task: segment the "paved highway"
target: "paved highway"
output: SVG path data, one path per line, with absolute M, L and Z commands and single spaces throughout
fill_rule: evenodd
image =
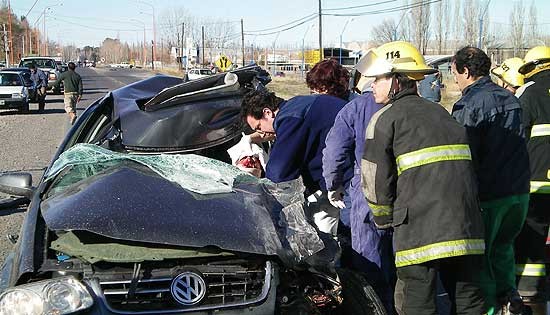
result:
M 29 170 L 33 177 L 34 184 L 38 183 L 43 172 L 39 170 L 47 166 L 70 127 L 68 116 L 64 110 L 63 95 L 56 95 L 48 94 L 46 98 L 46 110 L 42 113 L 38 113 L 38 107 L 36 103 L 31 103 L 29 114 L 20 114 L 16 111 L 8 110 L 0 110 L 0 171 Z M 82 76 L 84 89 L 82 100 L 77 105 L 77 112 L 81 112 L 96 100 L 102 97 L 109 91 L 151 76 L 151 72 L 138 69 L 81 68 L 77 68 L 77 72 Z M 17 209 L 0 210 L 0 265 L 2 265 L 5 257 L 13 247 L 12 243 L 8 241 L 7 234 L 17 235 L 25 214 L 25 208 Z M 1 199 L 7 196 L 0 194 Z

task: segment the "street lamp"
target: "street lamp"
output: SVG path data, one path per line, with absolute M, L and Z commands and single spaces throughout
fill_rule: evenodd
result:
M 275 59 L 276 61 L 275 54 L 275 44 L 280 34 L 280 31 L 279 31 L 276 36 L 273 42 L 273 68 L 275 71 Z
M 43 11 L 43 27 L 44 45 L 44 51 L 45 55 L 48 55 L 48 40 L 46 34 L 46 15 L 51 9 L 52 8 L 58 6 L 62 6 L 63 4 L 64 3 L 59 3 L 49 6 L 45 7 Z
M 488 0 L 484 10 L 480 16 L 479 22 L 480 22 L 479 28 L 478 47 L 481 50 L 482 40 L 483 22 L 484 16 L 486 12 L 491 1 L 492 0 Z
M 153 63 L 155 59 L 156 61 L 156 39 L 155 12 L 155 7 L 150 3 L 143 1 L 141 1 L 137 0 L 138 3 L 144 4 L 152 8 L 152 13 L 153 33 Z M 139 12 L 145 14 L 152 15 L 144 12 Z
M 340 41 L 339 58 L 339 63 L 342 64 L 342 37 L 346 27 L 347 27 L 348 23 L 354 20 L 354 18 L 349 18 L 351 19 L 348 19 L 344 25 L 344 26 L 341 33 L 340 34 Z
M 302 41 L 302 60 L 301 75 L 303 79 L 305 68 L 305 53 L 304 46 L 305 38 L 309 30 L 313 25 L 314 24 L 312 24 L 308 26 L 304 34 Z
M 396 26 L 395 27 L 393 34 L 393 40 L 396 41 L 397 41 L 397 31 L 399 26 L 402 22 L 407 14 L 410 13 L 412 8 L 404 12 L 401 18 L 398 22 Z

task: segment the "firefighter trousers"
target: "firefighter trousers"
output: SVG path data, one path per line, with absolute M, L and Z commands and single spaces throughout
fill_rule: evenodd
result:
M 485 297 L 486 309 L 489 315 L 493 314 L 497 308 L 497 296 L 506 295 L 512 290 L 516 289 L 515 276 L 514 242 L 521 230 L 526 217 L 529 200 L 529 194 L 516 195 L 481 203 L 482 211 L 482 215 L 485 227 L 485 244 L 486 248 L 484 258 L 484 262 L 480 276 L 481 286 Z

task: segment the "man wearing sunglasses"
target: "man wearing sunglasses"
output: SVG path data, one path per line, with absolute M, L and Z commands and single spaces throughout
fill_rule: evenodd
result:
M 550 199 L 550 47 L 542 46 L 537 46 L 528 51 L 518 72 L 524 75 L 527 82 L 518 92 L 519 97 L 523 111 L 523 124 L 525 128 L 530 164 L 531 175 L 530 182 L 530 201 L 526 221 L 516 243 L 516 273 L 518 277 L 518 289 L 524 300 L 530 304 L 533 310 L 533 314 L 546 314 L 545 305 L 547 300 L 546 293 L 546 279 L 547 275 L 545 253 L 545 246 L 550 220 L 550 214 L 548 207 Z

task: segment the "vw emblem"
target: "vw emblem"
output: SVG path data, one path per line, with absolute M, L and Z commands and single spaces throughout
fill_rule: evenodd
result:
M 206 293 L 206 286 L 205 282 L 202 277 L 197 274 L 193 272 L 188 271 L 180 274 L 173 279 L 170 288 L 171 293 L 174 299 L 179 303 L 183 305 L 194 305 L 202 300 Z

